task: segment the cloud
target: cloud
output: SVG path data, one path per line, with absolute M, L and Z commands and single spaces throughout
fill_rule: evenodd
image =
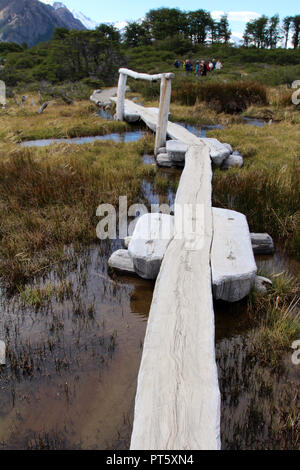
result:
M 231 11 L 227 12 L 221 11 L 214 11 L 211 13 L 212 17 L 216 20 L 220 19 L 222 15 L 226 14 L 228 15 L 228 19 L 230 22 L 237 21 L 241 22 L 245 22 L 245 23 L 258 18 L 261 16 L 259 13 L 251 11 Z

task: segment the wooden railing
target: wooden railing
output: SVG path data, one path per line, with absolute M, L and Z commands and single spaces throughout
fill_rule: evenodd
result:
M 166 143 L 168 120 L 170 107 L 172 84 L 172 79 L 175 77 L 173 73 L 167 73 L 152 75 L 136 72 L 122 67 L 119 71 L 118 94 L 117 99 L 116 120 L 124 120 L 125 108 L 125 100 L 127 77 L 154 82 L 161 80 L 160 93 L 160 99 L 158 119 L 156 127 L 156 135 L 154 152 L 156 156 L 160 147 L 165 147 Z

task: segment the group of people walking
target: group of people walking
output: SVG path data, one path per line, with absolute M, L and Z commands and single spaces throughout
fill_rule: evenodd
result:
M 194 69 L 196 77 L 202 76 L 206 76 L 209 72 L 211 72 L 215 70 L 221 70 L 223 66 L 221 61 L 219 60 L 213 59 L 208 61 L 202 60 L 197 60 L 195 64 L 195 69 L 190 59 L 186 59 L 183 63 L 183 68 L 187 74 L 192 73 Z M 179 59 L 177 59 L 174 64 L 174 65 L 178 70 L 181 66 L 181 63 Z

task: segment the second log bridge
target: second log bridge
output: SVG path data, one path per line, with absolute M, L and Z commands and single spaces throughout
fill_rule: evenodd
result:
M 158 119 L 156 129 L 155 150 L 154 148 L 155 157 L 158 153 L 159 148 L 165 147 L 166 143 L 168 122 L 169 113 L 171 97 L 172 84 L 172 80 L 175 76 L 171 73 L 166 73 L 151 75 L 143 73 L 139 73 L 122 67 L 119 71 L 118 93 L 117 98 L 116 119 L 121 121 L 124 120 L 125 106 L 125 100 L 127 77 L 154 82 L 161 80 L 160 93 L 160 99 Z

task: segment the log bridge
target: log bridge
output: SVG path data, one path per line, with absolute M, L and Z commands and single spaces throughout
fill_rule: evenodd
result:
M 181 126 L 168 121 L 173 74 L 150 75 L 137 73 L 126 69 L 120 69 L 120 74 L 117 98 L 110 99 L 117 104 L 116 118 L 132 121 L 137 117 L 156 133 L 155 155 L 159 154 L 159 149 L 166 146 L 167 137 L 180 141 L 187 146 L 184 166 L 175 202 L 175 221 L 178 216 L 176 208 L 189 204 L 195 206 L 202 204 L 201 229 L 190 238 L 189 234 L 180 238 L 172 237 L 167 245 L 157 278 L 151 306 L 138 379 L 131 446 L 131 450 L 220 450 L 220 395 L 215 355 L 215 326 L 213 304 L 213 284 L 220 299 L 228 288 L 235 296 L 237 287 L 249 291 L 256 275 L 256 269 L 246 217 L 240 219 L 233 211 L 215 212 L 212 207 L 212 171 L 211 150 L 204 140 L 195 136 Z M 125 99 L 127 77 L 152 81 L 161 80 L 160 108 L 146 108 Z M 242 240 L 247 252 L 245 256 L 239 251 L 240 243 L 233 235 L 234 223 L 245 228 Z M 212 282 L 212 270 L 217 280 Z M 246 269 L 247 277 L 243 274 Z

